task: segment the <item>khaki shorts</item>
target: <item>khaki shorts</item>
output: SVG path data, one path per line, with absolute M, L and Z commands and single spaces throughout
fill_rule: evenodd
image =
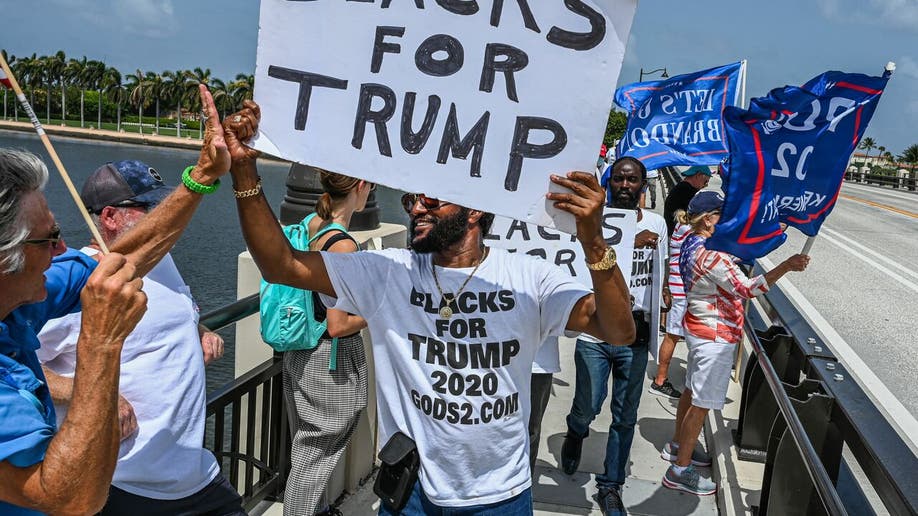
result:
M 683 324 L 683 320 L 687 304 L 687 300 L 684 296 L 679 298 L 673 298 L 671 306 L 667 314 L 666 323 L 666 333 L 681 336 L 685 335 Z
M 724 344 L 698 338 L 687 333 L 686 340 L 688 351 L 685 381 L 685 388 L 692 390 L 692 405 L 702 408 L 717 410 L 721 410 L 725 403 L 736 350 L 736 344 Z

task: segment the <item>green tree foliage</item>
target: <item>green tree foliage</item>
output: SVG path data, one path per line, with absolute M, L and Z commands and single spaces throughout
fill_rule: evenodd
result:
M 604 136 L 603 143 L 607 145 L 612 145 L 617 141 L 621 139 L 627 127 L 627 117 L 624 113 L 613 109 L 610 111 Z

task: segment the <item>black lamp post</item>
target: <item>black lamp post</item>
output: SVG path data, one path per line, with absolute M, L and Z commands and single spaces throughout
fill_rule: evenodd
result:
M 665 79 L 669 77 L 669 76 L 665 67 L 644 72 L 643 68 L 640 69 L 639 82 L 643 82 L 643 76 L 663 71 L 662 72 L 661 77 Z
M 286 181 L 287 191 L 280 208 L 280 219 L 282 224 L 287 225 L 299 222 L 308 214 L 314 212 L 318 200 L 323 192 L 318 171 L 310 166 L 293 163 L 291 167 Z M 353 213 L 349 229 L 354 231 L 375 229 L 379 227 L 379 210 L 374 191 L 369 194 L 365 210 Z

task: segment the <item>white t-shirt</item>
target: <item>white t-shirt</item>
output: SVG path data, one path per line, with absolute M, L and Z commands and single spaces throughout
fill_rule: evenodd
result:
M 656 314 L 658 319 L 659 307 L 659 297 L 662 287 L 662 277 L 661 268 L 665 270 L 667 251 L 667 228 L 663 217 L 644 208 L 641 212 L 641 217 L 636 224 L 635 231 L 636 235 L 645 230 L 649 230 L 659 235 L 660 239 L 657 248 L 634 248 L 633 251 L 629 289 L 630 295 L 634 297 L 633 311 L 643 311 L 649 315 Z M 602 341 L 587 334 L 582 334 L 580 338 L 589 341 L 598 343 Z M 651 331 L 652 337 L 655 333 L 653 325 Z M 647 321 L 652 323 L 652 318 L 648 317 Z
M 207 486 L 220 470 L 213 454 L 202 446 L 205 427 L 206 401 L 204 364 L 198 329 L 199 314 L 196 305 L 171 256 L 167 254 L 144 278 L 144 291 L 148 298 L 147 312 L 125 342 L 122 350 L 119 393 L 133 405 L 139 429 L 121 443 L 112 484 L 126 492 L 154 499 L 173 500 L 192 495 Z M 62 376 L 73 376 L 76 357 L 76 344 L 81 324 L 81 312 L 47 322 L 39 335 L 41 346 L 37 353 L 42 364 Z M 57 405 L 59 421 L 63 421 L 65 410 Z M 82 249 L 85 254 L 96 254 L 94 249 Z
M 532 373 L 543 374 L 553 374 L 561 371 L 560 358 L 559 341 L 558 337 L 550 337 L 541 344 L 537 352 L 532 369 Z
M 420 481 L 427 497 L 436 505 L 456 507 L 495 503 L 515 496 L 530 487 L 528 428 L 531 366 L 539 345 L 548 337 L 563 335 L 573 305 L 590 292 L 562 270 L 540 259 L 492 248 L 456 301 L 459 311 L 446 320 L 437 315 L 442 301 L 433 277 L 431 256 L 397 248 L 378 252 L 322 253 L 337 299 L 323 296 L 327 306 L 363 316 L 373 337 L 379 422 L 380 446 L 384 444 L 399 430 L 415 440 L 421 457 Z M 444 292 L 453 294 L 472 273 L 472 268 L 437 268 L 437 276 Z

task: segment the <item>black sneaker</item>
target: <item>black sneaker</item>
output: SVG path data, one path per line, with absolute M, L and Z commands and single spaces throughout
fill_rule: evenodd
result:
M 604 516 L 627 516 L 627 512 L 621 498 L 620 488 L 616 488 L 600 488 L 597 498 L 597 501 Z
M 683 393 L 674 387 L 668 379 L 665 379 L 662 385 L 658 385 L 654 382 L 651 382 L 648 392 L 652 394 L 673 399 L 679 399 Z
M 582 445 L 583 438 L 568 431 L 565 436 L 561 450 L 561 466 L 562 470 L 565 474 L 572 475 L 577 471 L 581 457 Z

